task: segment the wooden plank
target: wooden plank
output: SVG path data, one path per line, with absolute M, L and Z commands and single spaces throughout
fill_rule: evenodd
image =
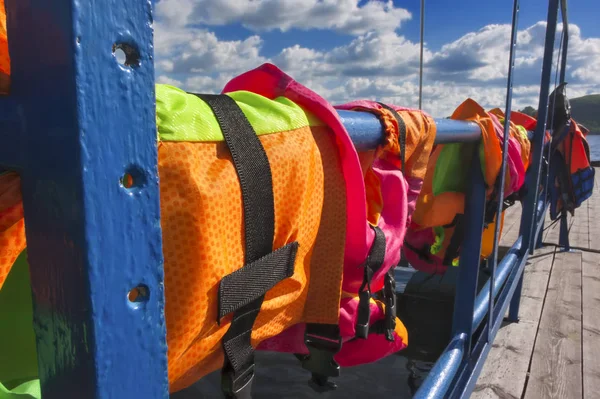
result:
M 600 254 L 585 252 L 582 255 L 583 264 L 582 279 L 582 290 L 583 330 L 582 334 L 583 346 L 583 391 L 586 398 L 600 398 L 600 356 L 598 356 L 598 348 L 600 348 Z
M 582 257 L 581 253 L 563 253 L 556 254 L 545 301 L 531 364 L 530 372 L 524 399 L 555 398 L 583 398 L 582 378 L 581 301 L 581 269 Z
M 519 322 L 505 325 L 499 330 L 492 348 L 471 398 L 479 399 L 504 398 L 521 398 L 524 390 L 527 374 L 536 336 L 554 256 L 555 247 L 547 247 L 539 250 L 531 257 L 525 268 Z
M 569 241 L 571 246 L 582 248 L 589 248 L 589 216 L 588 212 L 589 200 L 582 204 L 580 208 L 576 209 L 573 217 L 569 232 Z
M 596 184 L 594 189 L 594 193 L 591 198 L 587 200 L 588 210 L 588 216 L 590 220 L 588 225 L 589 229 L 589 248 L 593 249 L 600 250 L 600 183 L 598 183 L 598 179 L 600 179 L 600 169 L 596 167 Z
M 521 204 L 517 203 L 505 211 L 504 225 L 502 235 L 500 241 L 500 246 L 511 246 L 515 242 L 518 237 L 520 226 L 520 222 L 522 210 Z
M 539 324 L 548 287 L 550 275 L 552 270 L 554 259 L 556 255 L 557 248 L 553 246 L 538 249 L 529 259 L 524 271 L 524 277 L 521 304 L 519 314 L 520 321 L 524 321 Z M 533 342 L 530 347 L 533 348 Z

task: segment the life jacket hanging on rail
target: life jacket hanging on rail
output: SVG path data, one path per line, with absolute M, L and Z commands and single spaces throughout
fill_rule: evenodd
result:
M 424 169 L 435 135 L 435 126 L 431 118 L 418 111 L 401 111 L 403 120 L 396 119 L 396 111 L 385 106 L 369 102 L 363 109 L 380 115 L 385 133 L 384 145 L 366 154 L 357 154 L 335 110 L 323 99 L 269 63 L 233 79 L 224 90 L 249 90 L 271 98 L 281 94 L 304 107 L 325 122 L 335 131 L 346 156 L 342 162 L 348 195 L 346 204 L 347 224 L 341 302 L 338 307 L 340 317 L 338 328 L 327 331 L 319 327 L 319 321 L 294 326 L 278 336 L 262 342 L 258 349 L 294 353 L 301 359 L 304 366 L 314 373 L 313 382 L 327 388 L 327 378 L 338 375 L 337 365 L 348 366 L 372 362 L 402 349 L 407 343 L 406 330 L 395 314 L 395 291 L 390 271 L 398 262 L 407 221 L 414 207 L 409 206 L 409 196 L 416 198 L 419 188 L 417 183 L 419 172 L 415 172 L 414 182 L 408 184 L 401 168 L 402 141 L 400 141 L 400 123 L 406 122 L 403 131 L 405 139 L 404 152 L 406 164 L 405 171 Z M 306 357 L 315 351 L 321 351 L 320 356 L 336 363 L 334 367 L 315 365 Z M 353 103 L 338 108 L 356 108 Z
M 407 183 L 401 167 L 398 113 L 407 126 L 404 173 L 417 181 L 421 176 L 435 136 L 434 121 L 423 113 L 377 106 L 370 111 L 379 114 L 386 132 L 386 143 L 370 154 L 358 155 L 335 110 L 326 101 L 268 63 L 229 82 L 222 95 L 195 95 L 167 85 L 156 85 L 161 215 L 163 238 L 169 382 L 171 392 L 179 391 L 211 372 L 221 368 L 224 390 L 230 398 L 248 393 L 253 377 L 253 348 L 265 349 L 277 345 L 277 350 L 295 353 L 317 380 L 327 387 L 326 378 L 340 373 L 336 361 L 343 366 L 372 362 L 407 346 L 406 329 L 394 314 L 395 291 L 389 270 L 396 265 L 410 212 L 407 197 L 418 195 L 418 184 Z M 0 288 L 16 258 L 26 246 L 18 175 L 7 173 L 0 191 L 0 242 L 10 256 L 0 258 Z
M 236 91 L 226 95 L 208 96 L 190 94 L 171 86 L 157 85 L 158 162 L 165 275 L 165 314 L 167 327 L 168 371 L 171 393 L 185 388 L 211 372 L 221 369 L 224 390 L 229 397 L 239 397 L 250 389 L 253 375 L 253 349 L 262 341 L 308 319 L 304 313 L 324 324 L 337 326 L 344 258 L 346 226 L 346 185 L 341 166 L 343 156 L 330 128 L 313 115 L 285 97 L 267 98 L 248 91 Z M 0 285 L 4 282 L 16 255 L 26 247 L 18 177 L 15 173 L 8 175 L 3 197 L 8 201 L 0 212 L 0 221 L 4 222 L 0 241 L 12 256 L 1 259 Z M 356 177 L 362 178 L 357 162 Z
M 495 214 L 499 179 L 502 158 L 503 124 L 499 118 L 503 117 L 498 111 L 487 113 L 481 106 L 471 99 L 467 99 L 452 114 L 451 119 L 476 122 L 481 129 L 482 137 L 480 143 L 457 143 L 436 145 L 430 158 L 422 190 L 418 198 L 415 213 L 407 232 L 403 250 L 407 261 L 416 269 L 427 273 L 442 274 L 448 267 L 457 266 L 463 237 L 465 192 L 468 182 L 468 170 L 474 150 L 478 147 L 484 181 L 486 185 L 486 224 L 483 232 L 481 258 L 486 259 L 492 252 L 495 223 L 501 223 L 502 232 L 504 212 L 499 217 Z M 509 148 L 504 201 L 520 189 L 524 180 L 525 164 L 529 158 L 530 147 L 516 126 L 511 124 L 509 131 Z

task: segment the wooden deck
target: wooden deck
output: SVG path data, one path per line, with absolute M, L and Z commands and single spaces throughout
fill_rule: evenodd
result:
M 597 167 L 596 186 L 593 197 L 575 211 L 575 217 L 569 218 L 570 242 L 572 246 L 582 248 L 571 252 L 562 252 L 553 245 L 547 245 L 532 256 L 526 266 L 520 312 L 520 323 L 504 325 L 499 331 L 472 397 L 477 399 L 500 398 L 555 398 L 559 399 L 600 398 L 600 254 L 584 250 L 600 250 L 600 171 Z M 506 217 L 507 232 L 503 237 L 503 243 L 508 246 L 516 239 L 519 227 L 520 207 L 514 207 Z M 559 233 L 559 222 L 551 227 L 547 219 L 544 243 L 558 243 Z
M 552 245 L 547 245 L 529 258 L 525 273 L 519 323 L 504 325 L 498 333 L 474 392 L 471 398 L 523 398 L 527 399 L 548 398 L 566 399 L 587 398 L 600 398 L 600 254 L 583 251 L 562 253 Z M 257 354 L 257 372 L 253 392 L 256 399 L 300 398 L 341 399 L 375 395 L 379 398 L 407 398 L 411 397 L 407 382 L 406 359 L 402 356 L 391 356 L 376 363 L 342 370 L 342 375 L 336 379 L 338 390 L 318 395 L 307 386 L 308 375 L 300 366 L 295 356 L 263 352 Z M 597 169 L 597 185 L 593 197 L 577 210 L 574 218 L 570 218 L 570 241 L 572 246 L 600 250 L 600 170 Z M 220 398 L 219 375 L 217 371 L 187 390 L 173 395 L 170 399 Z M 516 240 L 519 231 L 520 209 L 518 205 L 507 210 L 502 245 L 509 246 Z M 559 224 L 552 225 L 547 221 L 543 242 L 558 243 Z

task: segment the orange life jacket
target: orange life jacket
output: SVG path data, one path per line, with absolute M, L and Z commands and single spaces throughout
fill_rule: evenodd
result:
M 550 205 L 550 215 L 552 220 L 556 220 L 564 209 L 573 215 L 575 210 L 592 195 L 595 181 L 595 170 L 591 165 L 590 149 L 584 132 L 575 120 L 571 118 L 569 130 L 556 146 L 551 156 L 550 163 L 549 189 Z
M 460 105 L 452 115 L 452 119 L 472 121 L 480 126 L 482 133 L 481 143 L 460 143 L 440 145 L 436 146 L 430 158 L 422 191 L 417 201 L 417 207 L 405 239 L 404 252 L 407 261 L 416 269 L 429 273 L 444 273 L 449 265 L 457 266 L 462 240 L 463 219 L 466 188 L 468 184 L 469 168 L 476 144 L 479 145 L 479 153 L 484 180 L 487 188 L 486 221 L 483 231 L 481 253 L 482 260 L 487 258 L 493 251 L 495 224 L 499 221 L 502 234 L 504 212 L 496 216 L 497 202 L 496 182 L 499 177 L 502 159 L 503 115 L 501 111 L 496 109 L 488 113 L 472 99 L 468 99 Z M 530 161 L 530 144 L 526 135 L 526 130 L 511 123 L 509 129 L 509 166 L 505 182 L 505 199 L 515 192 L 523 185 L 525 171 Z

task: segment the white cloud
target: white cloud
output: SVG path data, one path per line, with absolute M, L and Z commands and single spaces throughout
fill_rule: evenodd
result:
M 407 10 L 395 7 L 392 0 L 368 0 L 360 7 L 360 0 L 198 0 L 162 0 L 157 3 L 157 14 L 171 25 L 182 26 L 189 24 L 215 26 L 224 25 L 235 22 L 257 32 L 273 30 L 287 31 L 293 28 L 302 29 L 331 29 L 344 33 L 357 35 L 365 33 L 370 30 L 383 31 L 393 31 L 399 28 L 402 22 L 410 19 L 411 15 Z
M 298 81 L 316 91 L 332 102 L 338 103 L 361 98 L 376 99 L 410 107 L 418 104 L 419 45 L 394 31 L 410 15 L 392 5 L 392 1 L 323 0 L 161 0 L 158 4 L 158 19 L 155 36 L 157 74 L 160 82 L 175 84 L 191 91 L 218 92 L 230 78 L 268 61 L 274 63 Z M 441 47 L 439 51 L 425 50 L 423 101 L 424 109 L 435 116 L 446 116 L 469 96 L 486 107 L 503 107 L 505 102 L 510 30 L 510 25 L 493 24 L 467 34 Z M 348 43 L 325 52 L 299 45 L 284 48 L 275 56 L 265 57 L 262 51 L 263 41 L 256 33 L 241 40 L 221 40 L 206 26 L 233 23 L 240 23 L 258 32 L 271 29 L 307 29 L 316 27 L 356 34 Z M 513 108 L 522 108 L 528 105 L 537 106 L 546 23 L 539 22 L 518 32 Z M 570 25 L 570 35 L 567 78 L 569 97 L 575 97 L 600 91 L 600 38 L 584 38 L 576 25 Z
M 156 38 L 155 49 L 158 55 L 157 65 L 163 72 L 178 73 L 210 73 L 216 71 L 224 72 L 243 69 L 249 69 L 266 60 L 259 54 L 262 44 L 262 39 L 255 35 L 242 40 L 232 41 L 220 41 L 213 32 L 201 29 L 170 29 L 160 24 L 156 24 L 155 33 Z

